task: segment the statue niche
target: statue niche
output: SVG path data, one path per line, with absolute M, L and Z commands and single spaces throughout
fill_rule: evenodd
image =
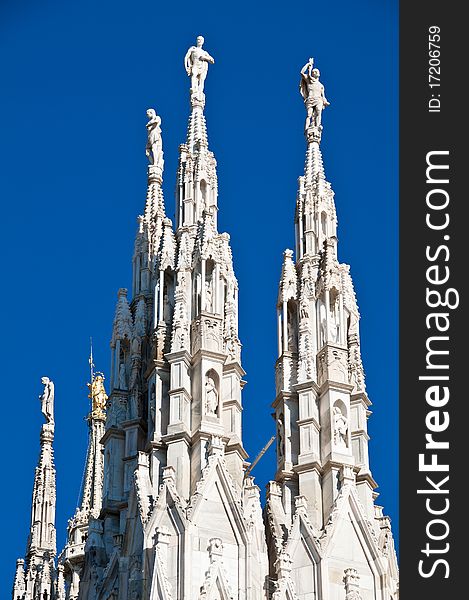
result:
M 335 448 L 342 449 L 348 449 L 348 419 L 346 415 L 346 411 L 345 406 L 341 406 L 342 402 L 336 402 L 333 407 L 332 413 L 333 440 Z

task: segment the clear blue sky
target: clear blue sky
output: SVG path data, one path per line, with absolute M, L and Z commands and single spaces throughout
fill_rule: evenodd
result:
M 294 245 L 293 217 L 298 176 L 303 172 L 305 144 L 303 136 L 304 108 L 298 90 L 299 70 L 310 56 L 315 57 L 331 105 L 324 114 L 323 152 L 327 177 L 335 190 L 339 225 L 339 260 L 350 264 L 361 313 L 362 350 L 373 414 L 369 421 L 371 464 L 385 510 L 392 517 L 397 535 L 398 509 L 398 367 L 397 362 L 398 318 L 397 1 L 271 2 L 195 2 L 107 1 L 2 0 L 0 7 L 0 160 L 2 311 L 3 421 L 1 442 L 4 492 L 0 497 L 2 539 L 0 567 L 1 597 L 8 597 L 16 559 L 24 554 L 29 525 L 31 493 L 39 446 L 41 375 L 49 375 L 56 383 L 56 458 L 58 489 L 57 513 L 58 547 L 63 545 L 67 520 L 74 512 L 85 459 L 89 336 L 94 338 L 96 367 L 109 373 L 109 345 L 117 288 L 130 286 L 131 262 L 137 215 L 143 211 L 146 187 L 145 110 L 153 105 L 162 116 L 165 158 L 165 200 L 169 216 L 174 215 L 174 191 L 178 143 L 184 142 L 188 113 L 188 79 L 183 68 L 183 55 L 199 33 L 206 37 L 205 47 L 216 59 L 206 83 L 209 142 L 219 164 L 219 230 L 230 232 L 236 273 L 240 286 L 240 329 L 247 383 L 244 395 L 244 443 L 253 458 L 275 430 L 270 405 L 274 397 L 274 364 L 276 357 L 275 304 L 283 250 Z M 275 472 L 272 448 L 254 471 L 262 489 Z

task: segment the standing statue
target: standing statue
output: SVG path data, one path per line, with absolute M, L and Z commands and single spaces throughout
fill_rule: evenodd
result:
M 322 112 L 325 107 L 330 105 L 325 96 L 323 84 L 319 81 L 320 73 L 319 69 L 313 67 L 314 60 L 311 57 L 301 70 L 300 92 L 304 100 L 305 106 L 307 111 L 307 115 L 305 123 L 305 132 L 312 126 L 319 128 L 321 127 L 321 120 Z
M 333 411 L 333 420 L 334 440 L 334 444 L 338 447 L 343 448 L 347 448 L 347 438 L 348 420 L 343 414 L 341 410 L 338 406 L 334 406 Z
M 148 158 L 151 165 L 159 166 L 162 170 L 163 166 L 163 151 L 162 146 L 161 123 L 161 118 L 156 113 L 154 109 L 151 108 L 146 111 L 147 116 L 149 120 L 146 125 L 148 135 L 146 149 L 146 155 Z
M 214 60 L 212 56 L 202 48 L 205 39 L 201 36 L 198 36 L 196 42 L 197 46 L 191 46 L 185 55 L 184 62 L 185 69 L 187 73 L 191 78 L 191 95 L 196 97 L 201 100 L 203 97 L 204 84 L 208 70 L 208 63 L 214 64 Z
M 105 417 L 106 404 L 108 399 L 104 386 L 104 376 L 102 372 L 97 372 L 94 377 L 91 384 L 89 382 L 87 385 L 90 390 L 88 397 L 92 400 L 92 417 Z
M 208 312 L 213 312 L 213 306 L 212 289 L 211 282 L 206 280 L 205 285 L 205 310 Z
M 211 415 L 215 415 L 218 407 L 218 394 L 215 383 L 212 377 L 207 376 L 205 385 L 206 405 L 206 410 L 207 414 Z
M 47 423 L 54 424 L 54 384 L 49 378 L 44 376 L 41 379 L 42 384 L 44 385 L 44 389 L 43 394 L 38 397 L 41 401 L 41 411 L 45 418 Z
M 277 421 L 277 442 L 278 456 L 281 460 L 284 456 L 285 436 L 284 417 L 281 413 Z

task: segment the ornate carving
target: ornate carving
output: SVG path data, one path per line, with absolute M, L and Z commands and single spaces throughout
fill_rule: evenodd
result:
M 360 578 L 356 569 L 352 568 L 344 569 L 344 575 L 343 579 L 345 586 L 346 593 L 345 600 L 361 600 L 361 596 L 359 590 L 359 584 Z
M 319 385 L 322 385 L 326 380 L 330 380 L 342 383 L 348 383 L 347 350 L 329 345 L 327 345 L 317 354 L 317 365 Z

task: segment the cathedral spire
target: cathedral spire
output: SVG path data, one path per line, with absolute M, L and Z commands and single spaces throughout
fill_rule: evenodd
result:
M 217 198 L 218 188 L 216 170 L 216 161 L 213 154 L 208 148 L 207 126 L 204 113 L 205 101 L 204 85 L 208 70 L 208 65 L 214 63 L 213 57 L 202 48 L 204 41 L 203 36 L 198 36 L 196 46 L 191 46 L 185 55 L 184 64 L 187 73 L 191 80 L 190 96 L 191 112 L 188 124 L 186 143 L 181 145 L 177 181 L 177 203 L 176 212 L 178 229 L 183 226 L 191 226 L 202 220 L 204 211 L 210 209 L 214 215 L 216 225 Z
M 336 235 L 336 216 L 333 193 L 330 183 L 326 181 L 320 144 L 323 130 L 322 121 L 322 112 L 326 106 L 330 105 L 325 96 L 324 86 L 319 80 L 320 73 L 317 68 L 313 68 L 314 61 L 311 57 L 301 70 L 299 88 L 305 104 L 306 116 L 304 131 L 307 142 L 307 147 L 305 160 L 304 175 L 299 178 L 295 223 L 296 227 L 296 250 L 297 258 L 301 259 L 305 254 L 319 254 L 323 249 L 324 241 L 328 238 Z
M 83 569 L 85 558 L 85 543 L 87 539 L 91 519 L 98 519 L 102 506 L 103 482 L 103 448 L 101 440 L 105 432 L 106 409 L 107 397 L 104 387 L 104 374 L 94 371 L 93 355 L 91 346 L 89 362 L 90 366 L 90 381 L 87 385 L 90 391 L 88 397 L 91 402 L 91 409 L 87 417 L 89 430 L 87 451 L 82 485 L 79 502 L 74 517 L 69 520 L 67 532 L 67 542 L 60 558 L 60 562 L 63 566 L 63 575 L 68 584 L 69 592 L 68 598 L 76 598 L 78 594 L 80 578 L 83 573 Z
M 56 496 L 56 476 L 53 451 L 54 429 L 54 383 L 47 377 L 43 377 L 41 381 L 44 386 L 44 393 L 40 396 L 41 410 L 46 422 L 42 425 L 40 435 L 40 456 L 35 472 L 32 500 L 31 523 L 26 553 L 26 563 L 21 559 L 17 561 L 17 566 L 12 599 L 31 600 L 38 598 L 50 598 L 54 588 L 56 544 L 55 516 Z
M 322 112 L 328 104 L 318 69 L 313 68 L 314 61 L 311 57 L 301 70 L 300 91 L 306 108 L 305 135 L 307 142 L 304 176 L 300 177 L 295 219 L 296 237 L 296 263 L 291 250 L 285 251 L 278 300 L 278 327 L 277 396 L 274 404 L 278 429 L 278 481 L 283 487 L 283 499 L 286 518 L 291 519 L 295 510 L 292 498 L 298 494 L 306 496 L 312 521 L 319 530 L 333 508 L 337 490 L 332 483 L 338 479 L 342 468 L 354 467 L 358 474 L 356 484 L 369 516 L 373 515 L 373 490 L 376 485 L 371 477 L 368 464 L 366 419 L 369 403 L 365 390 L 359 343 L 358 324 L 359 316 L 348 265 L 340 264 L 337 257 L 336 214 L 333 191 L 325 176 L 320 146 L 322 131 Z M 351 421 L 351 410 L 360 410 L 365 418 L 359 427 Z

